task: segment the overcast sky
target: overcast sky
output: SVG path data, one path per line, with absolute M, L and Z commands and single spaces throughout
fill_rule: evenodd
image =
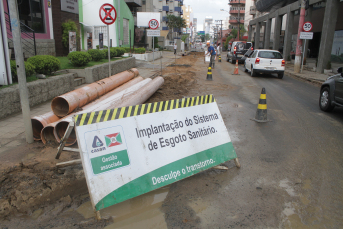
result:
M 193 17 L 198 19 L 197 20 L 197 30 L 199 31 L 203 30 L 203 26 L 204 20 L 206 16 L 211 16 L 215 20 L 223 20 L 230 15 L 229 14 L 229 13 L 225 11 L 220 11 L 220 9 L 223 9 L 229 11 L 229 9 L 228 0 L 184 0 L 184 5 L 186 6 L 190 5 L 193 11 Z

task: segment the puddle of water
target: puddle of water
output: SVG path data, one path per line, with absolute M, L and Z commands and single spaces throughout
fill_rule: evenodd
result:
M 160 211 L 160 208 L 169 191 L 169 186 L 167 186 L 134 198 L 109 207 L 102 210 L 100 212 L 101 217 L 105 218 L 112 217 L 114 223 L 106 227 L 106 229 L 119 228 L 123 229 L 128 228 L 132 229 L 135 228 L 167 228 L 164 217 L 164 213 Z M 81 205 L 77 210 L 77 212 L 83 215 L 85 219 L 95 217 L 91 203 L 88 201 Z
M 291 196 L 296 196 L 295 192 L 293 188 L 294 187 L 292 187 L 287 183 L 290 183 L 288 179 L 287 178 L 282 180 L 281 180 L 279 184 L 280 187 L 285 189 L 287 193 Z
M 201 213 L 202 212 L 208 208 L 208 204 L 203 201 L 204 200 L 198 199 L 197 200 L 190 202 L 189 205 L 196 213 L 197 214 Z

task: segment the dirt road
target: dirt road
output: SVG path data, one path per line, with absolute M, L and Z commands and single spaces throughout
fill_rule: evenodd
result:
M 343 199 L 340 191 L 343 187 L 342 178 L 342 159 L 340 155 L 343 145 L 340 140 L 342 133 L 342 110 L 338 109 L 336 114 L 324 114 L 317 109 L 317 87 L 286 77 L 282 80 L 267 76 L 253 78 L 242 72 L 238 75 L 232 75 L 235 66 L 224 61 L 216 64 L 213 74 L 213 81 L 206 81 L 207 66 L 203 61 L 203 55 L 199 53 L 183 57 L 162 71 L 166 83 L 147 102 L 152 102 L 208 94 L 214 95 L 243 168 L 237 169 L 232 161 L 224 163 L 230 168 L 227 172 L 211 169 L 168 186 L 110 207 L 101 211 L 103 220 L 96 222 L 89 200 L 88 192 L 81 166 L 75 166 L 56 170 L 55 163 L 79 158 L 78 153 L 64 153 L 59 161 L 55 160 L 56 146 L 43 147 L 39 142 L 32 145 L 20 144 L 14 151 L 0 157 L 1 174 L 0 179 L 0 226 L 7 228 L 173 228 L 342 228 L 342 207 Z M 250 119 L 254 117 L 262 86 L 267 88 L 268 118 L 273 121 L 259 125 Z M 9 157 L 18 153 L 25 156 L 25 160 L 18 162 L 15 157 Z

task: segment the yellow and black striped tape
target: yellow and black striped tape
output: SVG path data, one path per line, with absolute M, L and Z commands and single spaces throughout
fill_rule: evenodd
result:
M 164 101 L 152 103 L 138 105 L 118 108 L 98 111 L 76 115 L 74 118 L 76 126 L 82 126 L 91 124 L 96 123 L 109 121 L 123 118 L 153 113 L 169 110 L 200 105 L 215 102 L 215 98 L 211 95 L 204 95 L 200 96 L 180 99 Z
M 265 110 L 263 109 L 267 109 L 266 94 L 263 94 L 263 92 L 260 96 L 258 107 L 258 109 Z

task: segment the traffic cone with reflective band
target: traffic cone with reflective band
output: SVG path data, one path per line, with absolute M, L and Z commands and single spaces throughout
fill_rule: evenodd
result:
M 219 58 L 218 62 L 221 62 L 221 56 L 219 56 Z
M 269 120 L 267 118 L 267 108 L 266 93 L 265 88 L 262 88 L 262 91 L 260 97 L 259 102 L 256 113 L 255 118 L 253 120 L 257 122 L 268 122 Z
M 212 74 L 211 67 L 208 67 L 207 77 L 206 80 L 212 80 Z
M 238 60 L 236 60 L 236 62 L 235 69 L 233 74 L 235 75 L 239 75 L 238 68 Z

